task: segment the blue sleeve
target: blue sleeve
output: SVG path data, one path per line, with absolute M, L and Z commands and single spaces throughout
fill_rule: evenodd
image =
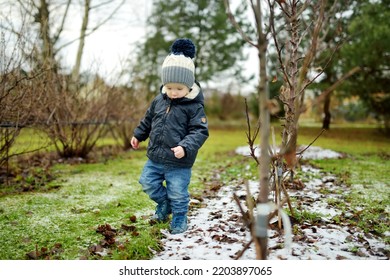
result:
M 152 121 L 154 113 L 154 109 L 155 101 L 154 99 L 152 103 L 150 106 L 147 110 L 145 114 L 143 119 L 141 120 L 139 125 L 135 128 L 134 133 L 133 133 L 135 138 L 136 138 L 140 141 L 145 141 L 149 136 L 151 129 Z

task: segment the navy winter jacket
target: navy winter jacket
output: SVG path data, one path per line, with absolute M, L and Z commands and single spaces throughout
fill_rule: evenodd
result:
M 170 99 L 165 92 L 164 87 L 161 87 L 160 94 L 153 100 L 144 117 L 138 126 L 134 131 L 134 137 L 141 141 L 145 141 L 149 136 L 149 142 L 147 150 L 147 157 L 152 161 L 178 167 L 192 167 L 195 161 L 198 151 L 209 136 L 207 119 L 204 110 L 204 97 L 200 85 L 196 83 L 189 94 L 183 98 L 175 99 Z M 185 152 L 185 156 L 178 160 L 170 149 L 177 146 L 182 146 Z

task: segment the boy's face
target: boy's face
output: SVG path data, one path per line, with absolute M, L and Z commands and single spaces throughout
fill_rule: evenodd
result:
M 166 92 L 169 98 L 174 99 L 181 98 L 189 94 L 189 89 L 186 85 L 178 83 L 169 83 L 165 85 Z

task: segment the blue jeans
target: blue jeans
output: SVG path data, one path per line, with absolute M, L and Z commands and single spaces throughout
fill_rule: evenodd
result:
M 139 182 L 142 186 L 143 190 L 151 199 L 157 203 L 161 203 L 165 200 L 169 201 L 173 213 L 188 213 L 189 197 L 188 186 L 189 186 L 191 175 L 191 168 L 181 168 L 169 166 L 151 161 L 152 160 L 147 160 L 143 169 Z M 166 186 L 164 186 L 164 181 L 166 182 Z

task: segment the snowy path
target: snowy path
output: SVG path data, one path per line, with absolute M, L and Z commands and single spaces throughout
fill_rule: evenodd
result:
M 389 248 L 380 240 L 369 234 L 365 234 L 356 227 L 348 225 L 342 226 L 332 223 L 332 217 L 341 213 L 326 202 L 329 198 L 342 199 L 348 189 L 344 186 L 336 184 L 337 180 L 330 174 L 321 174 L 319 170 L 303 166 L 304 173 L 310 178 L 322 178 L 320 179 L 312 179 L 306 183 L 304 188 L 300 190 L 289 190 L 290 196 L 298 196 L 301 203 L 301 209 L 321 214 L 321 220 L 313 224 L 296 225 L 293 237 L 292 247 L 290 252 L 283 248 L 284 237 L 275 230 L 268 229 L 268 242 L 269 254 L 268 259 L 300 259 L 304 260 L 313 259 L 329 259 L 333 260 L 340 259 L 388 259 Z M 220 189 L 217 194 L 207 198 L 201 203 L 195 200 L 191 201 L 194 206 L 189 216 L 189 228 L 184 234 L 172 235 L 163 230 L 165 237 L 162 241 L 165 250 L 156 254 L 154 260 L 161 260 L 167 259 L 174 260 L 231 260 L 235 258 L 248 242 L 250 238 L 249 233 L 242 224 L 237 204 L 233 199 L 233 193 L 245 200 L 245 185 L 237 183 L 236 185 L 225 186 Z M 313 147 L 312 151 L 317 157 L 338 157 L 337 153 L 326 151 Z M 244 252 L 240 259 L 255 259 L 254 245 Z M 249 182 L 250 189 L 254 192 L 258 189 L 257 182 Z M 326 187 L 330 192 L 323 194 L 318 190 Z M 310 156 L 310 152 L 306 152 L 306 156 Z M 243 153 L 242 149 L 237 152 Z

